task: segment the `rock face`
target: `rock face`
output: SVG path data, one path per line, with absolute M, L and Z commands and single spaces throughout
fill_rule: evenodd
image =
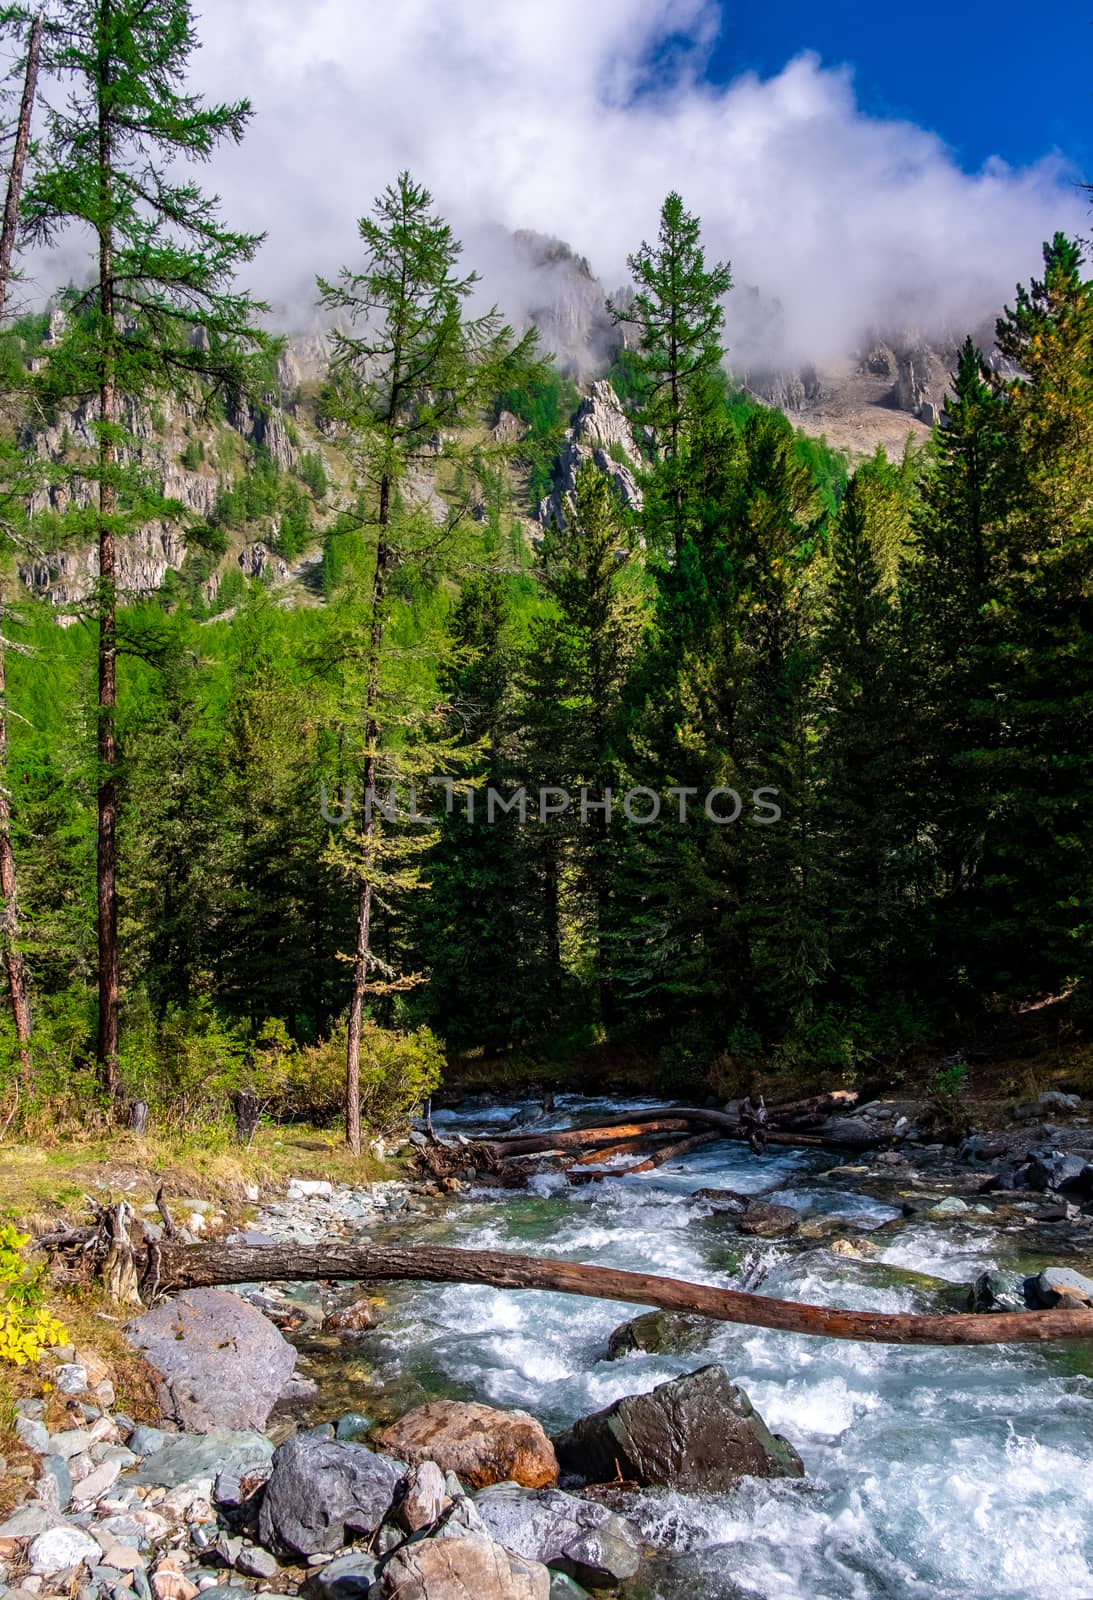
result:
M 528 1488 L 543 1488 L 557 1481 L 558 1465 L 553 1448 L 539 1422 L 523 1411 L 502 1411 L 480 1404 L 438 1400 L 415 1409 L 378 1435 L 384 1449 L 413 1466 L 430 1459 L 477 1490 L 509 1479 Z
M 164 1416 L 192 1433 L 208 1433 L 224 1429 L 261 1430 L 295 1368 L 296 1352 L 267 1318 L 238 1296 L 217 1288 L 186 1291 L 132 1322 L 127 1330 L 130 1343 L 142 1351 L 158 1376 L 158 1397 Z
M 476 1497 L 475 1505 L 490 1535 L 510 1552 L 561 1570 L 581 1583 L 599 1588 L 623 1581 L 635 1575 L 642 1558 L 642 1539 L 636 1526 L 602 1505 L 580 1499 L 555 1488 L 527 1492 L 507 1484 L 489 1488 Z
M 771 1433 L 744 1393 L 730 1382 L 723 1368 L 713 1365 L 662 1385 L 645 1395 L 627 1397 L 580 1421 L 553 1441 L 562 1467 L 591 1482 L 610 1482 L 619 1476 L 643 1485 L 712 1492 L 727 1489 L 743 1476 L 802 1477 L 804 1465 L 789 1442 Z
M 295 1436 L 278 1448 L 260 1512 L 258 1533 L 263 1544 L 277 1550 L 306 1556 L 337 1551 L 354 1533 L 371 1534 L 383 1523 L 401 1478 L 397 1465 L 360 1444 Z
M 550 1576 L 545 1566 L 509 1553 L 499 1545 L 478 1537 L 412 1543 L 397 1551 L 384 1567 L 378 1594 L 398 1600 L 550 1600 Z
M 610 479 L 622 505 L 636 511 L 642 508 L 643 496 L 634 474 L 640 467 L 640 458 L 627 417 L 612 385 L 606 380 L 597 380 L 577 413 L 556 465 L 554 491 L 540 503 L 538 514 L 541 525 L 565 527 L 567 507 L 575 490 L 577 473 L 583 462 L 590 460 Z

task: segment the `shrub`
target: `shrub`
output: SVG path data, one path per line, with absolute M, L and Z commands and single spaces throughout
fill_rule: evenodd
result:
M 298 476 L 310 489 L 317 499 L 322 499 L 327 492 L 328 481 L 322 456 L 317 452 L 308 452 L 302 456 L 298 469 Z
M 30 1237 L 21 1235 L 8 1223 L 0 1226 L 0 1361 L 19 1366 L 38 1361 L 47 1348 L 67 1342 L 66 1330 L 43 1306 L 43 1287 L 46 1271 L 44 1263 L 31 1266 L 23 1259 L 22 1252 Z
M 390 1131 L 422 1104 L 439 1086 L 444 1065 L 443 1047 L 429 1028 L 423 1026 L 409 1033 L 385 1029 L 369 1019 L 364 1026 L 361 1051 L 361 1121 L 375 1134 Z M 282 1056 L 276 1068 L 280 1083 L 272 1089 L 273 1107 L 281 1116 L 323 1125 L 335 1122 L 344 1114 L 347 1024 L 344 1018 L 328 1039 Z

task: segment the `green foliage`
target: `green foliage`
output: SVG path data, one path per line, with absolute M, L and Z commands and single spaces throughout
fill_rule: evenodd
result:
M 188 441 L 180 455 L 180 463 L 185 470 L 197 472 L 206 459 L 204 441 L 198 437 Z
M 316 499 L 321 499 L 327 494 L 328 480 L 322 455 L 318 451 L 304 453 L 299 461 L 298 475 L 311 491 Z
M 361 1109 L 363 1122 L 373 1135 L 391 1132 L 403 1125 L 409 1116 L 419 1110 L 440 1085 L 445 1062 L 443 1047 L 427 1026 L 407 1032 L 387 1029 L 368 1019 L 364 1024 L 361 1052 Z M 328 1037 L 313 1046 L 284 1053 L 266 1082 L 257 1082 L 274 1115 L 326 1127 L 340 1118 L 345 1102 L 346 1024 L 343 1018 Z

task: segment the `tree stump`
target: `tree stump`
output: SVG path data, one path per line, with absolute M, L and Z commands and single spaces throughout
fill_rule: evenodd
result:
M 253 1139 L 257 1129 L 261 1113 L 261 1107 L 258 1095 L 251 1089 L 242 1089 L 233 1094 L 233 1107 L 235 1122 L 235 1134 L 236 1142 L 242 1145 L 249 1144 Z

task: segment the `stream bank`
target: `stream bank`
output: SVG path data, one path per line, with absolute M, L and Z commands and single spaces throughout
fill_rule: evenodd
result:
M 304 1387 L 277 1407 L 263 1436 L 263 1456 L 301 1429 L 364 1435 L 438 1399 L 523 1410 L 556 1436 L 592 1412 L 707 1366 L 720 1366 L 805 1462 L 803 1480 L 745 1478 L 729 1489 L 624 1487 L 608 1492 L 608 1507 L 634 1524 L 652 1553 L 624 1583 L 626 1595 L 657 1600 L 698 1593 L 716 1600 L 860 1600 L 960 1596 L 962 1600 L 1079 1600 L 1093 1591 L 1093 1352 L 1083 1346 L 968 1351 L 871 1347 L 708 1324 L 620 1342 L 615 1331 L 643 1308 L 468 1286 L 391 1286 L 369 1314 L 376 1326 L 354 1333 L 329 1320 L 358 1295 L 317 1285 L 251 1286 L 243 1292 L 279 1322 L 299 1352 Z M 1025 1280 L 1060 1262 L 1089 1271 L 1089 1220 L 1075 1203 L 1046 1191 L 982 1190 L 1002 1170 L 1003 1156 L 923 1149 L 842 1163 L 814 1151 L 779 1150 L 757 1158 L 741 1145 L 720 1141 L 652 1174 L 573 1188 L 559 1174 L 543 1173 L 524 1191 L 415 1194 L 411 1185 L 295 1189 L 257 1212 L 249 1231 L 270 1239 L 353 1238 L 514 1250 L 652 1271 L 821 1304 L 916 1312 L 949 1310 L 966 1303 L 971 1285 L 988 1270 Z M 204 1584 L 289 1593 L 313 1580 L 278 1561 L 269 1576 L 246 1575 L 248 1545 L 239 1544 L 235 1566 L 194 1549 L 204 1522 L 186 1521 L 187 1559 Z M 797 1220 L 783 1238 L 747 1236 L 709 1195 L 724 1189 L 792 1210 Z M 445 1131 L 471 1133 L 483 1123 L 481 1107 L 444 1117 Z M 590 1118 L 615 1107 L 563 1101 L 557 1121 Z M 486 1125 L 495 1127 L 535 1108 L 510 1106 L 487 1112 Z M 150 1584 L 163 1542 L 139 1552 Z M 151 1589 L 157 1600 L 189 1600 L 166 1580 Z M 1017 1146 L 1046 1142 L 1039 1124 L 1014 1136 Z M 189 1509 L 225 1515 L 199 1495 Z M 135 1575 L 127 1591 L 144 1598 Z

